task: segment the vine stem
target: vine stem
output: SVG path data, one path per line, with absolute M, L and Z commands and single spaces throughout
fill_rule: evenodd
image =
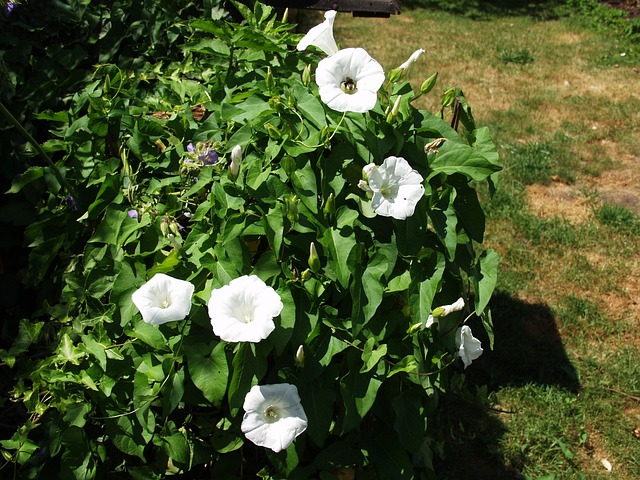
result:
M 64 179 L 59 169 L 41 146 L 29 133 L 12 114 L 0 100 L 0 111 L 19 132 L 38 152 L 46 161 L 49 166 L 53 171 L 58 181 L 61 185 L 73 198 L 78 204 L 79 200 L 74 188 Z

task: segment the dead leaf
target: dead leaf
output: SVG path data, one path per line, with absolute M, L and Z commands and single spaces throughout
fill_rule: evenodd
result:
M 607 460 L 606 459 L 602 459 L 601 462 L 607 471 L 612 471 L 612 467 L 611 463 Z

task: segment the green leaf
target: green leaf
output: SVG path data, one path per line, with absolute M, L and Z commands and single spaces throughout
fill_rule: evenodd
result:
M 345 288 L 348 287 L 351 274 L 348 262 L 349 255 L 356 244 L 355 235 L 351 235 L 347 232 L 343 232 L 333 228 L 328 228 L 320 240 L 327 253 L 327 266 L 330 267 L 339 283 Z
M 44 167 L 31 167 L 23 173 L 18 175 L 12 182 L 11 188 L 5 193 L 17 193 L 23 189 L 27 185 L 43 177 L 44 175 Z
M 306 162 L 303 166 L 298 168 L 291 177 L 294 191 L 303 204 L 312 212 L 317 215 L 318 211 L 318 197 L 316 179 L 316 174 L 310 162 Z
M 414 478 L 414 469 L 410 458 L 400 442 L 390 441 L 390 438 L 397 438 L 397 432 L 391 431 L 381 432 L 375 437 L 369 441 L 365 440 L 365 446 L 367 446 L 368 454 L 369 459 L 379 473 L 379 478 L 392 478 L 395 480 L 409 480 Z
M 325 440 L 330 433 L 330 429 L 333 419 L 334 404 L 336 397 L 336 392 L 334 388 L 329 388 L 321 384 L 320 380 L 315 380 L 300 387 L 301 402 L 304 406 L 305 412 L 308 418 L 308 422 L 307 433 L 313 442 L 318 446 L 322 446 Z
M 361 373 L 366 373 L 373 369 L 378 363 L 387 353 L 387 344 L 382 344 L 377 347 L 379 348 L 374 348 L 376 341 L 374 337 L 370 337 L 367 341 L 364 346 L 364 350 L 362 353 L 362 358 L 363 364 L 359 371 Z
M 266 371 L 267 365 L 265 361 L 256 357 L 253 344 L 242 343 L 235 354 L 232 362 L 233 370 L 228 392 L 228 401 L 231 412 L 231 414 L 235 416 L 242 406 L 245 397 L 253 385 L 257 384 Z
M 479 264 L 479 270 L 474 278 L 476 290 L 475 309 L 476 315 L 480 316 L 487 306 L 497 283 L 497 275 L 500 258 L 498 254 L 493 250 L 487 250 L 480 255 Z
M 456 191 L 451 188 L 448 188 L 442 192 L 435 206 L 429 211 L 429 215 L 432 220 L 436 233 L 446 248 L 449 260 L 454 260 L 457 247 L 457 227 L 458 219 L 454 205 L 456 198 Z
M 125 333 L 129 336 L 140 340 L 150 346 L 157 351 L 164 351 L 168 350 L 168 342 L 158 327 L 147 323 L 138 318 L 135 321 L 133 328 L 125 328 Z
M 421 446 L 426 436 L 427 420 L 426 414 L 422 406 L 421 397 L 422 393 L 418 393 L 411 390 L 406 390 L 391 400 L 391 405 L 395 414 L 395 418 L 393 423 L 394 429 L 404 449 L 410 452 L 416 452 Z
M 281 252 L 284 230 L 284 217 L 282 208 L 278 207 L 275 207 L 270 209 L 268 213 L 264 217 L 264 226 L 269 245 L 275 254 L 276 257 L 279 261 L 281 258 Z
M 441 173 L 448 175 L 452 175 L 457 173 L 465 175 L 475 181 L 482 181 L 501 169 L 501 167 L 491 162 L 479 151 L 466 145 L 449 142 L 445 142 L 433 160 L 430 165 L 433 171 L 428 180 Z
M 225 350 L 225 343 L 221 342 L 215 345 L 209 355 L 205 355 L 193 348 L 187 348 L 185 352 L 189 374 L 193 382 L 207 400 L 217 407 L 221 405 L 223 399 L 227 389 L 229 370 Z
M 71 363 L 75 365 L 79 365 L 81 359 L 85 357 L 86 353 L 81 350 L 74 345 L 71 339 L 67 333 L 64 333 L 61 338 L 60 343 L 57 349 L 57 354 L 59 359 L 61 359 L 66 363 Z
M 179 432 L 169 436 L 162 437 L 163 447 L 167 455 L 175 462 L 185 465 L 189 465 L 190 461 L 190 449 L 188 441 L 182 433 Z
M 181 368 L 179 370 L 171 374 L 168 380 L 164 383 L 162 391 L 163 391 L 163 410 L 162 415 L 165 417 L 172 413 L 182 400 L 183 398 L 185 387 L 184 389 L 185 370 Z
M 341 429 L 344 434 L 360 425 L 364 417 L 374 404 L 378 390 L 381 386 L 385 367 L 383 363 L 378 363 L 377 368 L 366 373 L 360 373 L 362 364 L 357 351 L 351 351 L 348 360 L 349 367 L 348 372 L 340 381 L 340 392 L 345 411 Z

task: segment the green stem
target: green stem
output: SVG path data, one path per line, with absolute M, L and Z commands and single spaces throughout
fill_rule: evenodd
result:
M 46 161 L 51 169 L 52 169 L 59 183 L 74 199 L 78 204 L 79 200 L 78 197 L 74 189 L 63 177 L 59 169 L 40 145 L 18 121 L 4 105 L 0 100 L 0 111 L 20 133 L 37 151 Z

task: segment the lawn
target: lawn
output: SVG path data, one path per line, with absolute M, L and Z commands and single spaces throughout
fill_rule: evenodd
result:
M 335 27 L 342 46 L 363 46 L 388 69 L 402 63 L 417 44 L 427 51 L 409 73 L 414 86 L 438 71 L 438 85 L 429 96 L 420 98 L 421 106 L 436 109 L 444 86 L 461 86 L 479 124 L 489 126 L 498 145 L 505 168 L 497 194 L 483 199 L 489 210 L 487 244 L 501 253 L 502 261 L 493 312 L 496 334 L 495 348 L 468 370 L 468 376 L 489 386 L 492 402 L 489 409 L 449 397 L 442 421 L 450 423 L 450 437 L 442 440 L 439 478 L 632 479 L 640 478 L 640 303 L 640 74 L 639 69 L 640 49 L 621 36 L 593 30 L 582 18 L 563 12 L 521 16 L 499 11 L 474 16 L 423 9 L 407 9 L 388 19 L 361 19 L 343 15 Z

